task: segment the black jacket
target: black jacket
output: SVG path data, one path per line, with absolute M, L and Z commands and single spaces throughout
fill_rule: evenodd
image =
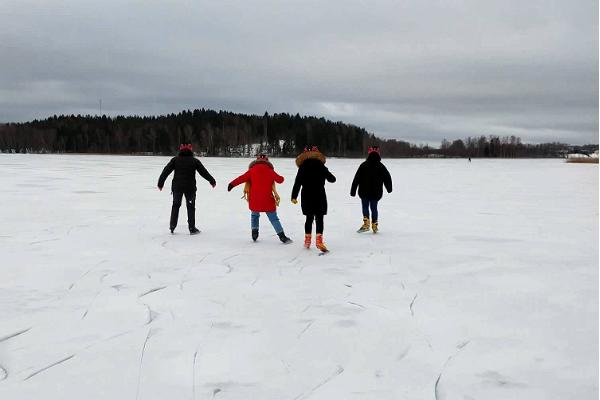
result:
M 301 187 L 301 204 L 303 215 L 327 215 L 327 201 L 325 189 L 325 181 L 334 183 L 337 179 L 332 175 L 324 164 L 324 156 L 319 153 L 320 157 L 304 157 L 300 163 L 292 191 L 292 199 L 297 199 Z
M 158 181 L 158 187 L 162 189 L 166 179 L 169 174 L 174 171 L 174 177 L 172 183 L 172 192 L 189 192 L 196 191 L 196 184 L 195 175 L 196 171 L 212 185 L 217 184 L 215 180 L 208 172 L 200 161 L 194 157 L 192 151 L 186 149 L 179 152 L 178 156 L 172 158 L 162 171 Z
M 385 166 L 381 163 L 381 158 L 378 153 L 372 152 L 367 158 L 359 167 L 352 182 L 351 191 L 351 196 L 355 196 L 358 187 L 358 194 L 361 199 L 380 200 L 383 194 L 383 184 L 389 194 L 392 192 L 392 180 L 389 172 Z

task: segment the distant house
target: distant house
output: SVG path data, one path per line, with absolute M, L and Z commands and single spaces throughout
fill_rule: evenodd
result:
M 598 150 L 597 150 L 590 154 L 578 153 L 569 153 L 566 158 L 568 158 L 565 160 L 569 163 L 598 163 L 599 161 L 599 157 Z

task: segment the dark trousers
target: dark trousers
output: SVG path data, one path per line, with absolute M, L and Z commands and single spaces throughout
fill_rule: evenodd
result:
M 378 220 L 378 211 L 377 207 L 378 203 L 378 200 L 368 199 L 361 199 L 362 205 L 363 216 L 367 218 L 369 218 L 369 207 L 371 211 L 372 221 L 373 222 L 377 222 Z
M 189 229 L 192 230 L 195 226 L 195 207 L 196 191 L 191 191 L 189 192 L 173 192 L 173 202 L 170 221 L 170 229 L 172 230 L 176 228 L 178 220 L 179 211 L 182 201 L 182 197 L 185 195 Z
M 316 233 L 318 234 L 322 234 L 324 229 L 324 216 L 322 215 L 316 215 L 308 214 L 310 215 L 306 215 L 305 230 L 305 234 L 310 234 L 312 233 L 312 229 L 313 221 L 316 221 Z

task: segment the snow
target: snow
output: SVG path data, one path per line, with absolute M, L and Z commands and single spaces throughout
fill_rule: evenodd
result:
M 219 183 L 215 190 L 198 176 L 197 220 L 201 235 L 188 236 L 183 206 L 176 235 L 169 235 L 170 191 L 159 192 L 154 185 L 167 157 L 84 156 L 0 154 L 0 258 L 0 399 L 487 399 L 598 399 L 598 166 L 587 164 L 567 164 L 562 160 L 385 160 L 394 180 L 394 191 L 380 202 L 380 234 L 356 234 L 361 222 L 359 199 L 349 197 L 350 183 L 359 160 L 327 160 L 339 182 L 327 186 L 331 213 L 325 219 L 325 239 L 332 252 L 323 257 L 302 248 L 303 220 L 300 209 L 288 201 L 296 168 L 292 159 L 271 160 L 286 180 L 278 189 L 283 199 L 279 214 L 287 233 L 296 243 L 281 245 L 264 215 L 258 243 L 250 241 L 249 214 L 239 188 L 227 194 L 227 183 L 246 169 L 249 159 L 201 159 Z

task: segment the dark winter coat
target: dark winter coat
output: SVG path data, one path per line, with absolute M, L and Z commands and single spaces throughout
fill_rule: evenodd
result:
M 200 161 L 193 156 L 193 151 L 186 149 L 180 151 L 178 156 L 172 158 L 162 171 L 158 181 L 158 187 L 162 189 L 166 179 L 170 173 L 174 171 L 174 177 L 172 183 L 172 192 L 196 192 L 196 182 L 195 175 L 196 171 L 213 186 L 216 184 L 215 179 L 208 172 Z
M 276 173 L 273 166 L 269 161 L 258 160 L 251 163 L 247 172 L 235 179 L 230 183 L 230 187 L 234 187 L 242 183 L 250 182 L 249 205 L 250 210 L 256 212 L 272 212 L 276 211 L 276 203 L 272 192 L 273 182 L 281 184 L 285 179 Z
M 359 167 L 352 182 L 351 191 L 351 196 L 355 196 L 358 187 L 358 194 L 361 199 L 378 200 L 382 198 L 384 184 L 388 193 L 392 193 L 392 180 L 389 172 L 386 167 L 382 164 L 380 155 L 375 152 L 371 152 L 367 158 Z
M 303 215 L 327 215 L 327 199 L 325 189 L 325 181 L 334 183 L 336 179 L 325 166 L 325 157 L 320 152 L 306 152 L 297 157 L 296 163 L 298 166 L 298 171 L 292 191 L 292 199 L 297 199 L 299 193 L 301 188 L 301 204 Z

